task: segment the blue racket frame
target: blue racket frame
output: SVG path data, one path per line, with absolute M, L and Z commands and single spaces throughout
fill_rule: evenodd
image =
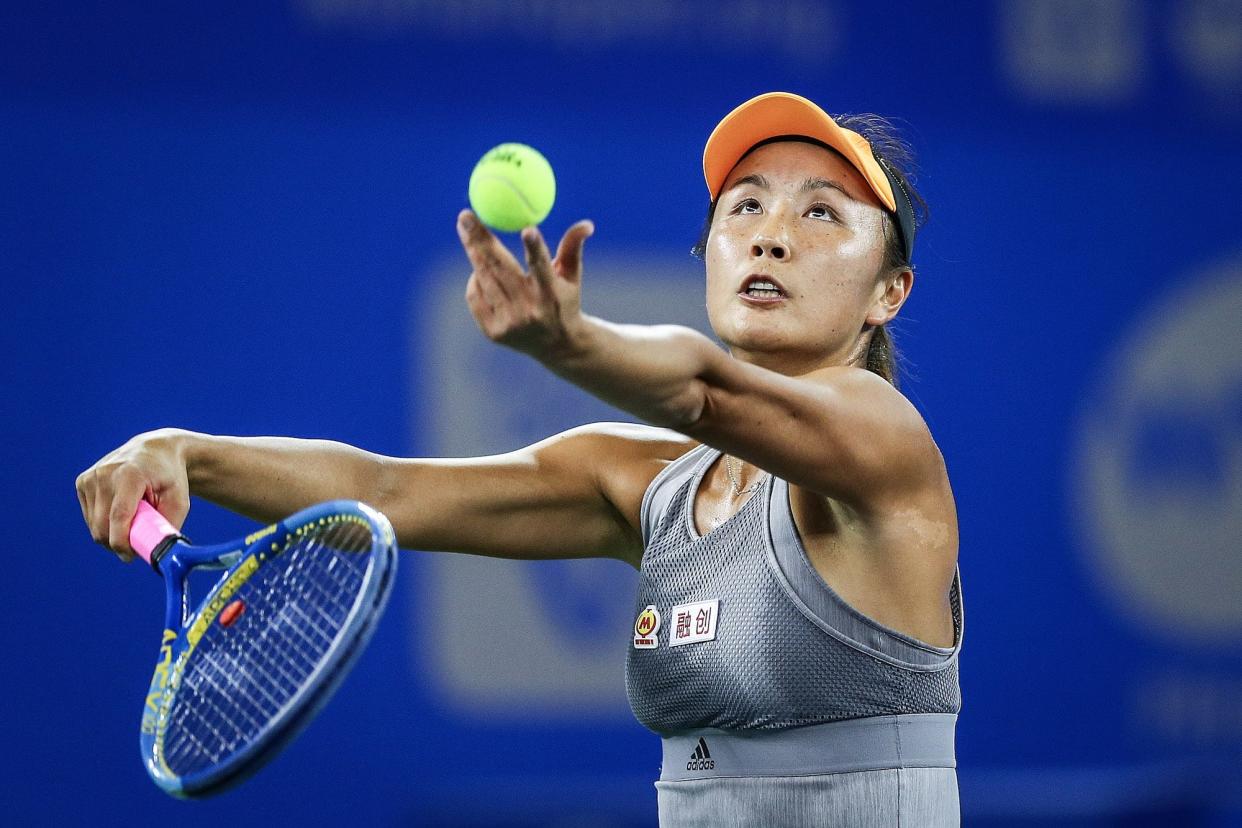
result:
M 152 552 L 151 564 L 163 576 L 167 599 L 164 631 L 159 655 L 144 706 L 140 736 L 140 747 L 145 767 L 158 786 L 175 797 L 196 797 L 214 794 L 240 782 L 259 769 L 305 727 L 329 699 L 367 645 L 390 594 L 397 563 L 396 537 L 386 516 L 365 504 L 354 500 L 335 500 L 312 506 L 233 543 L 192 547 L 182 535 L 170 536 Z M 212 624 L 231 596 L 261 565 L 262 558 L 280 541 L 304 526 L 347 515 L 366 522 L 372 530 L 371 560 L 366 578 L 339 636 L 340 645 L 334 648 L 264 732 L 247 746 L 214 765 L 196 773 L 178 776 L 162 760 L 164 729 L 188 657 L 196 643 L 195 624 Z M 193 612 L 186 583 L 192 569 L 227 569 Z

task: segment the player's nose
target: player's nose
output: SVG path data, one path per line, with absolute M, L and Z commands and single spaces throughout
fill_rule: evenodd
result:
M 769 234 L 759 234 L 753 238 L 750 250 L 752 259 L 770 259 L 781 261 L 789 259 L 791 252 L 787 243 L 783 240 Z

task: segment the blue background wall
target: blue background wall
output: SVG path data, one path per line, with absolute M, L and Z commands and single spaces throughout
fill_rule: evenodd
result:
M 114 824 L 176 817 L 187 825 L 268 821 L 432 825 L 653 825 L 659 743 L 624 710 L 618 647 L 615 690 L 579 719 L 520 703 L 471 708 L 442 674 L 450 653 L 423 634 L 444 557 L 410 551 L 384 628 L 331 707 L 282 758 L 245 786 L 210 803 L 174 803 L 148 783 L 136 753 L 138 710 L 157 642 L 161 594 L 154 577 L 91 546 L 72 488 L 76 474 L 133 433 L 167 424 L 216 433 L 323 436 L 402 456 L 506 452 L 577 421 L 631 418 L 590 404 L 556 382 L 537 401 L 502 383 L 490 387 L 490 407 L 536 412 L 463 449 L 442 425 L 455 356 L 433 332 L 446 324 L 479 355 L 495 351 L 461 314 L 467 267 L 452 226 L 474 161 L 491 145 L 513 139 L 540 147 L 558 170 L 559 200 L 544 229 L 554 237 L 580 216 L 596 220 L 583 289 L 591 313 L 592 262 L 608 262 L 620 285 L 644 261 L 669 270 L 668 295 L 696 295 L 703 274 L 687 254 L 706 206 L 699 165 L 702 143 L 719 117 L 750 95 L 779 88 L 803 93 L 832 110 L 896 115 L 920 156 L 919 183 L 933 210 L 916 252 L 920 279 L 897 332 L 915 372 L 907 386 L 945 452 L 958 498 L 967 625 L 958 757 L 966 824 L 1242 824 L 1242 600 L 1242 240 L 1235 192 L 1242 177 L 1242 4 L 1233 1 L 1013 0 L 973 4 L 824 2 L 365 2 L 294 0 L 288 3 L 163 5 L 8 3 L 0 13 L 0 364 L 4 494 L 19 512 L 6 535 L 1 802 L 17 823 Z M 566 614 L 598 640 L 624 644 L 629 617 L 612 629 L 591 620 L 593 594 L 626 604 L 634 579 L 619 563 L 531 565 L 529 594 L 548 597 L 583 570 L 594 573 Z M 187 529 L 201 539 L 227 537 L 248 524 L 211 506 L 196 503 Z M 281 404 L 251 405 L 253 388 L 279 388 Z M 502 627 L 507 608 L 479 606 Z

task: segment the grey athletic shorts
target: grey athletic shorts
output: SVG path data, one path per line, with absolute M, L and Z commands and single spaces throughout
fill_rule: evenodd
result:
M 879 828 L 960 826 L 960 812 L 954 750 L 955 714 L 912 714 L 851 720 L 772 732 L 695 730 L 664 738 L 664 764 L 657 788 L 660 825 L 664 828 L 723 828 L 727 826 Z

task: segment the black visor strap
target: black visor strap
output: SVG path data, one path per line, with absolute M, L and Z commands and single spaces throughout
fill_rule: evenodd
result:
M 912 201 L 907 190 L 889 168 L 887 162 L 876 156 L 877 161 L 887 177 L 891 187 L 896 205 L 895 214 L 905 256 L 906 263 L 912 262 L 913 243 L 915 232 L 915 219 Z

